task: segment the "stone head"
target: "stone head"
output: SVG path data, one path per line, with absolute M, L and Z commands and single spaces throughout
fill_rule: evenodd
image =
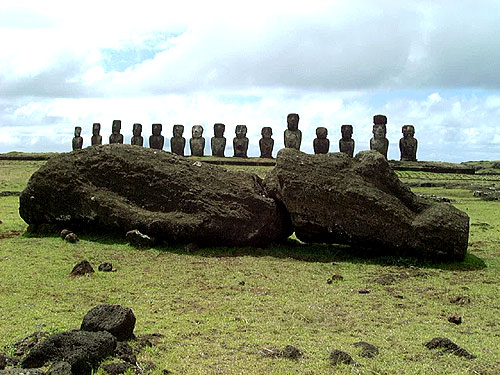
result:
M 272 134 L 272 128 L 270 127 L 263 127 L 261 131 L 261 134 L 263 138 L 271 138 Z
M 415 131 L 414 126 L 412 125 L 403 125 L 402 130 L 402 131 L 404 138 L 410 138 L 414 137 Z
M 326 128 L 324 127 L 317 127 L 316 130 L 316 134 L 317 138 L 324 139 L 328 138 L 327 137 L 328 132 Z
M 195 138 L 201 138 L 203 133 L 203 127 L 200 125 L 194 125 L 192 128 L 192 137 Z
M 386 129 L 385 125 L 379 124 L 374 124 L 373 127 L 373 134 L 375 139 L 384 139 L 386 135 Z
M 141 135 L 142 129 L 142 125 L 139 123 L 134 123 L 133 126 L 133 135 L 138 137 L 139 136 Z
M 155 136 L 160 136 L 161 134 L 162 128 L 162 124 L 158 123 L 154 123 L 156 124 L 152 124 L 152 134 Z
M 94 123 L 92 129 L 93 136 L 94 135 L 99 135 L 101 126 L 100 123 Z
M 112 127 L 112 133 L 115 134 L 119 134 L 121 129 L 121 120 L 113 120 Z
M 297 130 L 298 128 L 299 119 L 299 115 L 295 113 L 290 113 L 292 114 L 288 114 L 287 119 L 287 126 L 289 130 Z
M 81 127 L 77 126 L 76 128 L 75 126 L 74 135 L 76 137 L 80 137 L 81 133 L 81 129 L 82 131 Z
M 222 138 L 224 134 L 225 130 L 225 125 L 221 123 L 215 123 L 214 126 L 214 133 L 216 138 Z
M 345 124 L 347 125 L 342 125 L 341 128 L 342 138 L 346 140 L 351 138 L 353 133 L 353 126 L 351 125 Z
M 373 117 L 373 121 L 375 125 L 386 125 L 387 123 L 387 117 L 384 115 L 378 114 Z
M 237 125 L 235 131 L 236 137 L 239 138 L 243 138 L 246 136 L 247 132 L 247 126 L 245 125 Z
M 173 136 L 176 137 L 182 137 L 184 130 L 184 125 L 177 124 L 173 126 Z

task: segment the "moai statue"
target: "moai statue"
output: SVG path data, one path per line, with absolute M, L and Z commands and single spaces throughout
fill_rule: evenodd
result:
M 142 125 L 139 123 L 134 123 L 133 126 L 133 136 L 131 139 L 131 145 L 143 146 L 143 137 L 141 136 L 142 130 Z
M 100 123 L 94 123 L 92 129 L 91 145 L 93 146 L 102 144 L 102 137 L 100 134 L 100 129 L 101 127 Z
M 149 138 L 149 144 L 150 148 L 162 150 L 164 145 L 164 138 L 161 134 L 162 128 L 162 124 L 156 123 L 157 124 L 152 124 L 152 134 Z
M 263 127 L 261 131 L 262 138 L 261 138 L 259 142 L 260 152 L 260 157 L 263 158 L 272 158 L 272 153 L 274 145 L 274 140 L 270 137 L 272 137 L 272 128 L 270 127 Z
M 373 136 L 370 140 L 370 149 L 375 150 L 381 153 L 387 160 L 387 155 L 389 143 L 388 139 L 386 137 L 386 131 L 387 117 L 383 115 L 375 115 L 373 118 L 374 122 L 373 129 Z
M 400 161 L 417 161 L 416 155 L 418 143 L 417 139 L 414 138 L 415 130 L 413 125 L 404 125 L 402 128 L 403 138 L 401 138 L 399 144 L 401 155 Z
M 237 137 L 233 138 L 233 143 L 234 157 L 241 157 L 245 158 L 247 157 L 247 153 L 249 141 L 247 137 L 246 136 L 247 132 L 247 128 L 246 125 L 237 125 L 235 131 L 236 136 Z
M 300 150 L 300 147 L 302 138 L 302 134 L 298 127 L 299 119 L 299 115 L 295 113 L 292 113 L 287 115 L 287 129 L 284 133 L 284 143 L 286 148 L 292 148 Z
M 192 128 L 192 138 L 190 139 L 190 143 L 191 155 L 194 156 L 204 156 L 205 140 L 202 136 L 203 132 L 203 127 L 200 125 L 194 125 Z
M 83 143 L 83 139 L 81 136 L 81 127 L 77 126 L 74 131 L 74 137 L 72 140 L 72 148 L 73 150 L 82 149 Z
M 109 143 L 111 144 L 116 143 L 123 144 L 123 136 L 124 135 L 120 134 L 121 128 L 121 120 L 113 120 L 112 127 L 112 133 L 109 138 Z
M 215 124 L 214 125 L 214 134 L 215 136 L 211 138 L 211 144 L 212 156 L 224 157 L 225 155 L 226 138 L 224 137 L 225 125 L 221 123 L 217 123 Z
M 184 152 L 186 140 L 183 136 L 184 129 L 184 125 L 177 124 L 173 126 L 173 136 L 170 141 L 171 147 L 171 152 L 176 154 L 179 155 L 184 156 Z
M 317 139 L 316 137 L 313 142 L 314 153 L 317 154 L 324 154 L 328 153 L 330 144 L 330 142 L 327 138 L 328 132 L 326 128 L 324 127 L 318 127 L 316 130 Z
M 347 154 L 352 157 L 353 157 L 355 146 L 355 142 L 352 138 L 353 130 L 353 126 L 351 125 L 346 124 L 341 126 L 341 131 L 342 137 L 339 141 L 339 151 Z

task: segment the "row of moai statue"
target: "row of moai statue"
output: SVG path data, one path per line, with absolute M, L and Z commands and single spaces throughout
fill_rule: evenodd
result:
M 378 151 L 387 158 L 389 142 L 386 136 L 387 117 L 383 115 L 374 115 L 373 136 L 370 141 L 370 149 Z M 402 129 L 403 135 L 399 143 L 402 161 L 416 161 L 417 141 L 414 137 L 415 131 L 413 125 L 404 125 Z M 287 116 L 287 128 L 284 133 L 284 143 L 286 148 L 293 148 L 300 150 L 302 139 L 302 132 L 298 129 L 299 115 L 292 113 Z M 235 130 L 236 136 L 233 140 L 234 157 L 247 157 L 249 141 L 246 136 L 247 130 L 246 125 L 237 125 Z M 214 126 L 214 135 L 211 139 L 212 156 L 225 157 L 226 138 L 224 137 L 225 125 L 217 122 Z M 189 143 L 192 156 L 204 156 L 205 138 L 203 138 L 203 127 L 195 124 L 192 128 L 192 137 Z M 353 126 L 346 124 L 341 126 L 342 137 L 339 141 L 339 151 L 354 156 L 355 142 L 352 138 Z M 263 127 L 261 133 L 262 137 L 259 142 L 261 158 L 271 158 L 274 145 L 272 127 Z M 329 152 L 330 142 L 327 136 L 329 131 L 324 127 L 317 127 L 316 132 L 316 137 L 313 142 L 314 154 L 323 154 Z M 170 140 L 171 152 L 183 156 L 186 142 L 183 136 L 184 125 L 173 125 L 173 136 Z M 152 134 L 149 139 L 150 148 L 163 149 L 164 143 L 164 138 L 161 134 L 162 124 L 152 124 Z M 121 120 L 114 120 L 112 126 L 112 133 L 109 138 L 109 143 L 123 143 L 123 137 L 121 133 Z M 133 127 L 133 136 L 130 141 L 132 145 L 143 146 L 142 125 L 137 123 Z M 100 134 L 100 124 L 94 122 L 91 141 L 92 146 L 102 144 L 102 138 Z M 75 127 L 75 135 L 73 139 L 73 150 L 82 148 L 83 142 L 81 135 L 81 127 Z

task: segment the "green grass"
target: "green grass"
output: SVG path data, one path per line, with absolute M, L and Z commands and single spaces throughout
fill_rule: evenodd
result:
M 145 250 L 133 249 L 119 237 L 83 236 L 77 244 L 66 243 L 57 237 L 29 237 L 21 235 L 0 239 L 0 347 L 8 345 L 37 330 L 58 331 L 78 328 L 85 313 L 99 303 L 118 303 L 132 308 L 137 318 L 135 334 L 156 333 L 165 335 L 158 346 L 148 349 L 137 358 L 141 364 L 151 360 L 158 366 L 150 372 L 160 375 L 165 368 L 176 374 L 460 374 L 498 374 L 500 370 L 499 332 L 500 328 L 500 297 L 497 289 L 500 279 L 500 202 L 482 202 L 465 189 L 419 188 L 414 191 L 453 198 L 456 206 L 469 214 L 471 225 L 469 254 L 463 263 L 439 263 L 399 257 L 363 257 L 349 254 L 349 247 L 328 245 L 307 245 L 291 240 L 287 244 L 260 249 L 244 248 L 201 248 L 194 253 L 187 253 L 183 247 L 161 247 Z M 17 213 L 18 197 L 0 197 L 0 235 L 24 230 L 26 226 Z M 0 190 L 20 190 L 33 170 L 25 164 L 10 166 L 8 162 L 0 167 Z M 448 354 L 440 355 L 425 348 L 422 344 L 436 336 L 447 337 L 479 357 L 473 360 L 467 360 Z M 118 271 L 113 273 L 96 272 L 89 277 L 71 278 L 67 276 L 75 263 L 86 258 L 97 268 L 100 262 L 111 261 Z M 264 348 L 282 347 L 288 344 L 295 345 L 305 352 L 305 356 L 297 361 L 262 356 Z M 347 351 L 362 365 L 354 368 L 347 366 L 332 367 L 328 361 L 329 352 L 334 348 Z M 353 343 L 364 340 L 380 347 L 380 355 L 372 359 L 362 358 Z M 382 284 L 373 280 L 387 274 L 401 275 L 392 284 Z M 445 317 L 453 313 L 462 314 L 463 322 L 460 326 L 449 323 Z M 469 296 L 471 304 L 457 305 L 449 301 L 458 296 Z M 262 167 L 230 167 L 254 171 L 262 176 L 269 170 Z M 333 274 L 341 274 L 345 280 L 326 283 Z M 369 288 L 370 294 L 359 294 L 358 289 Z

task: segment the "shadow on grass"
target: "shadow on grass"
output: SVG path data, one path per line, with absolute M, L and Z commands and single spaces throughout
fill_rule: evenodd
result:
M 288 258 L 306 262 L 328 263 L 333 262 L 347 262 L 355 264 L 367 264 L 387 266 L 412 267 L 461 271 L 472 271 L 486 268 L 485 262 L 480 258 L 472 254 L 468 253 L 463 261 L 447 261 L 441 258 L 418 258 L 414 256 L 391 255 L 382 253 L 378 250 L 338 244 L 307 244 L 294 239 L 290 238 L 283 243 L 270 245 L 266 247 L 203 247 L 184 245 L 157 244 L 153 249 L 160 252 L 169 252 L 181 255 L 194 255 L 208 257 L 236 257 L 240 256 Z M 87 233 L 80 236 L 82 240 L 94 242 L 104 245 L 123 245 L 129 242 L 121 235 L 109 233 Z M 57 237 L 55 234 L 30 235 L 25 233 L 24 236 L 35 237 Z

